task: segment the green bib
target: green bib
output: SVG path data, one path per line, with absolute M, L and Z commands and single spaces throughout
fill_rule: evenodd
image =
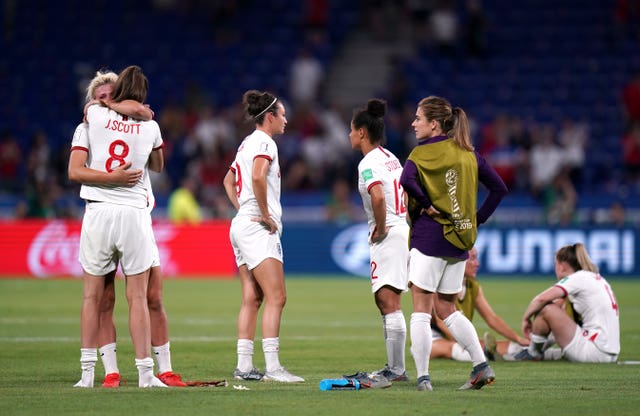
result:
M 461 149 L 451 138 L 436 143 L 416 146 L 408 157 L 417 167 L 419 180 L 435 208 L 442 214 L 433 219 L 442 225 L 445 239 L 455 246 L 463 250 L 470 250 L 474 245 L 477 235 L 477 225 L 476 221 L 478 174 L 477 161 L 474 152 Z M 418 202 L 409 198 L 409 211 L 412 218 L 420 209 Z

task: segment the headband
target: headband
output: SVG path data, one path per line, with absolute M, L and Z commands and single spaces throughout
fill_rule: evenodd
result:
M 253 119 L 257 119 L 265 113 L 276 103 L 277 99 L 278 98 L 274 98 L 274 100 L 262 111 L 257 115 L 253 117 L 255 118 Z

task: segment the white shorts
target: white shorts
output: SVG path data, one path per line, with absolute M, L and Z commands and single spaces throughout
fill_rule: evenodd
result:
M 372 292 L 375 293 L 384 286 L 390 286 L 399 290 L 404 291 L 408 291 L 408 270 L 409 252 L 408 248 L 409 226 L 404 224 L 390 227 L 387 237 L 382 242 L 370 245 L 370 260 L 371 274 Z
M 149 214 L 146 209 L 102 202 L 87 203 L 82 223 L 79 260 L 83 268 L 87 273 L 98 276 L 102 276 L 116 269 L 119 262 L 124 276 L 136 275 L 143 272 L 151 267 L 157 248 L 154 239 Z
M 236 263 L 238 267 L 246 264 L 251 271 L 267 258 L 273 258 L 283 263 L 283 256 L 279 231 L 272 234 L 258 222 L 253 220 L 247 216 L 240 216 L 233 219 L 231 223 L 230 232 L 230 240 L 236 259 Z
M 617 361 L 618 356 L 613 354 L 606 353 L 600 350 L 593 341 L 583 334 L 583 330 L 580 326 L 576 326 L 576 331 L 572 340 L 566 347 L 562 349 L 563 357 L 570 361 L 588 363 L 612 363 Z
M 445 294 L 457 294 L 462 290 L 462 286 L 466 261 L 455 258 L 448 258 L 434 257 L 425 255 L 415 248 L 410 250 L 409 271 L 409 282 L 426 291 Z

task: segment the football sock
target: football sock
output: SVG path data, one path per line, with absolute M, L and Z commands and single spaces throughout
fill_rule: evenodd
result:
M 254 341 L 247 339 L 237 339 L 237 350 L 238 362 L 237 367 L 240 371 L 244 372 L 248 372 L 252 370 L 253 365 Z
M 429 359 L 431 351 L 432 339 L 432 334 L 430 325 L 431 315 L 426 313 L 415 312 L 411 314 L 410 323 L 411 352 L 415 362 L 418 377 L 429 375 Z
M 443 320 L 445 324 L 455 339 L 469 354 L 474 367 L 486 361 L 486 359 L 477 334 L 473 325 L 460 311 L 456 311 Z
M 97 352 L 95 348 L 81 348 L 81 355 L 80 359 L 81 367 L 82 371 L 81 380 L 76 383 L 73 387 L 79 387 L 92 388 L 94 385 L 94 375 L 95 365 L 97 361 Z
M 542 355 L 542 348 L 546 341 L 547 341 L 547 337 L 531 333 L 530 336 L 530 343 L 528 349 L 530 354 L 535 357 L 538 357 Z
M 169 371 L 172 371 L 171 361 L 170 346 L 170 341 L 165 344 L 160 346 L 152 346 L 152 350 L 155 357 L 158 368 L 158 373 L 162 374 Z
M 459 344 L 455 342 L 452 346 L 451 352 L 452 358 L 453 359 L 457 361 L 470 362 L 472 361 L 470 356 L 468 352 Z
M 383 316 L 383 328 L 387 354 L 387 362 L 390 369 L 397 374 L 403 374 L 405 371 L 405 357 L 404 355 L 406 339 L 406 324 L 404 316 L 400 310 L 399 310 Z
M 105 371 L 105 375 L 113 373 L 119 373 L 119 370 L 117 364 L 116 343 L 115 342 L 104 345 L 98 349 Z
M 273 338 L 266 338 L 262 339 L 262 345 L 265 358 L 266 366 L 266 371 L 272 372 L 278 369 L 282 366 L 279 361 L 279 337 Z
M 138 370 L 139 376 L 139 387 L 145 388 L 152 387 L 167 387 L 156 377 L 155 377 L 153 372 L 154 368 L 154 362 L 151 357 L 147 357 L 143 359 L 135 359 L 135 363 Z

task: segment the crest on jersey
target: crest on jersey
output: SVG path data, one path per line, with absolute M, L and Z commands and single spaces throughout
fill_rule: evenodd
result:
M 268 152 L 268 148 L 269 144 L 265 142 L 263 142 L 262 144 L 261 142 L 260 149 L 261 151 L 266 153 Z
M 363 180 L 365 182 L 371 179 L 373 179 L 373 174 L 372 169 L 365 169 L 362 173 L 361 175 Z

